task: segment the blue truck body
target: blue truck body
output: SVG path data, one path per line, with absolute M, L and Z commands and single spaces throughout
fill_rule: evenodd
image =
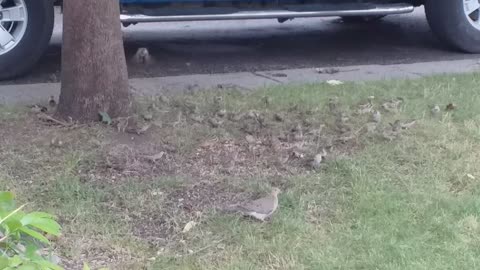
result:
M 455 49 L 471 53 L 480 53 L 480 0 L 117 0 L 121 9 L 120 20 L 124 27 L 138 23 L 223 20 L 274 19 L 281 23 L 297 18 L 324 17 L 341 17 L 344 22 L 351 23 L 361 23 L 372 22 L 386 16 L 413 12 L 416 7 L 424 5 L 428 21 L 434 33 L 446 44 Z M 55 21 L 54 6 L 61 6 L 65 0 L 0 0 L 0 80 L 13 78 L 25 73 L 34 66 L 48 47 Z

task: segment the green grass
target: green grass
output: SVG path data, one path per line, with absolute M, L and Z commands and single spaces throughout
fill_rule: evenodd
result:
M 8 155 L 0 165 L 0 188 L 14 190 L 22 199 L 62 217 L 66 241 L 57 246 L 65 256 L 79 259 L 79 250 L 92 250 L 88 260 L 103 252 L 117 256 L 104 264 L 116 269 L 180 269 L 239 269 L 451 269 L 476 269 L 480 267 L 480 131 L 480 74 L 429 77 L 425 79 L 354 83 L 334 87 L 323 84 L 274 87 L 247 94 L 236 92 L 202 92 L 186 98 L 195 100 L 202 111 L 211 111 L 214 96 L 223 95 L 222 105 L 227 111 L 242 112 L 250 110 L 285 112 L 296 104 L 304 111 L 322 112 L 313 117 L 322 117 L 330 97 L 338 96 L 345 111 L 355 111 L 355 105 L 374 95 L 377 103 L 399 96 L 405 100 L 398 114 L 384 114 L 385 122 L 400 119 L 418 119 L 417 126 L 391 142 L 370 138 L 365 139 L 365 147 L 351 156 L 328 161 L 321 171 L 284 176 L 279 179 L 250 178 L 239 182 L 236 176 L 226 177 L 224 185 L 257 193 L 276 183 L 282 183 L 286 188 L 280 197 L 280 209 L 269 223 L 260 223 L 212 211 L 205 212 L 197 225 L 187 233 L 181 233 L 184 223 L 176 223 L 176 217 L 172 217 L 172 235 L 163 244 L 153 244 L 132 234 L 132 218 L 150 218 L 162 213 L 167 197 L 151 193 L 155 191 L 164 194 L 183 188 L 195 180 L 182 177 L 132 178 L 127 181 L 92 185 L 81 180 L 78 171 L 82 162 L 94 163 L 93 155 L 77 145 L 55 159 L 40 157 L 41 147 L 32 151 L 40 160 L 29 160 L 27 153 L 20 151 L 14 146 L 0 146 Z M 188 126 L 178 131 L 180 144 L 186 149 L 200 141 Z M 438 103 L 442 107 L 454 102 L 458 108 L 437 118 L 430 116 L 430 106 Z M 19 119 L 10 117 L 12 109 L 0 109 L 0 123 Z M 30 184 L 19 182 L 15 176 L 35 178 L 33 172 L 43 178 Z M 202 130 L 200 136 L 220 135 L 221 131 Z M 269 96 L 269 104 L 265 105 L 264 96 Z M 178 221 L 185 213 L 178 211 Z M 42 169 L 37 164 L 50 164 Z M 37 165 L 33 170 L 29 164 Z
M 339 87 L 316 85 L 276 87 L 255 93 L 245 100 L 234 96 L 231 100 L 227 94 L 225 100 L 230 108 L 254 109 L 263 106 L 262 97 L 269 96 L 274 110 L 281 110 L 295 104 L 312 109 L 324 107 L 330 97 L 337 95 L 347 108 L 373 95 L 378 100 L 401 97 L 406 101 L 398 117 L 419 119 L 420 125 L 409 134 L 392 143 L 371 143 L 361 152 L 348 159 L 330 162 L 323 172 L 312 175 L 287 177 L 289 189 L 281 197 L 281 208 L 271 223 L 259 224 L 220 215 L 212 218 L 187 237 L 185 246 L 158 258 L 154 269 L 477 269 L 480 264 L 480 203 L 479 184 L 480 114 L 479 75 L 440 76 L 418 80 L 347 84 Z M 458 104 L 458 110 L 443 114 L 442 119 L 432 119 L 429 107 L 435 104 L 444 106 L 450 103 Z M 224 245 L 210 245 L 221 240 Z M 470 179 L 467 174 L 473 175 L 477 179 Z

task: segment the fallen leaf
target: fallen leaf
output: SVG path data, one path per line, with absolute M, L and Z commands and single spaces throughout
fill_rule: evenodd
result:
M 196 226 L 198 224 L 194 221 L 191 221 L 187 223 L 184 228 L 182 232 L 182 233 L 186 233 L 188 232 Z
M 401 128 L 404 129 L 409 129 L 415 126 L 416 122 L 416 120 L 412 120 L 412 121 L 401 124 Z
M 139 135 L 143 134 L 150 129 L 152 125 L 150 124 L 148 124 L 143 126 L 135 132 L 138 134 Z
M 475 177 L 471 174 L 466 174 L 467 177 L 473 180 L 475 180 Z
M 326 83 L 333 86 L 336 86 L 344 84 L 344 82 L 337 80 L 327 80 Z

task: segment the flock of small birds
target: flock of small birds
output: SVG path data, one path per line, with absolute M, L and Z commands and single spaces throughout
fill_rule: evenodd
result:
M 231 205 L 230 205 L 223 210 L 236 212 L 263 222 L 269 219 L 276 212 L 279 207 L 279 202 L 278 197 L 281 192 L 279 188 L 274 187 L 269 194 L 261 198 Z M 336 124 L 338 129 L 343 133 L 351 130 L 347 124 L 349 116 L 339 110 L 339 106 L 338 97 L 334 97 L 329 100 L 328 107 L 331 113 L 337 116 Z M 370 123 L 377 125 L 382 122 L 382 115 L 380 111 L 375 109 L 373 103 L 374 97 L 370 96 L 366 104 L 362 104 L 358 106 L 357 114 L 371 113 Z M 153 63 L 153 59 L 147 48 L 142 47 L 137 50 L 132 59 L 132 62 L 138 65 L 149 65 Z M 385 102 L 381 107 L 384 111 L 391 112 L 396 112 L 403 99 L 399 98 Z M 390 124 L 393 133 L 403 129 L 407 129 L 413 126 L 416 121 L 412 121 L 407 123 L 402 123 L 399 119 Z M 321 153 L 317 154 L 313 159 L 311 163 L 312 168 L 319 169 L 328 153 L 323 149 Z M 430 110 L 433 117 L 439 117 L 443 111 L 439 105 L 433 105 Z M 31 111 L 38 113 L 45 112 L 49 110 L 46 106 L 38 105 L 30 106 Z M 341 71 L 332 67 L 327 69 L 316 69 L 317 72 L 323 74 L 334 74 Z M 56 108 L 57 102 L 54 96 L 50 96 L 48 102 L 48 106 L 52 109 Z M 451 111 L 456 109 L 456 105 L 451 103 L 446 106 L 445 111 Z M 209 123 L 214 127 L 219 123 Z M 275 117 L 282 118 L 279 115 Z

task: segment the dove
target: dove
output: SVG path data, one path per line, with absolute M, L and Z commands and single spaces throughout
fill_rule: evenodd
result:
M 374 112 L 373 110 L 372 117 L 372 121 L 376 123 L 380 123 L 381 121 L 381 113 L 379 111 L 375 110 Z
M 325 149 L 324 150 L 323 148 L 322 153 L 315 155 L 314 159 L 312 160 L 311 165 L 314 169 L 319 169 L 322 163 L 327 155 L 327 153 Z
M 243 215 L 252 217 L 263 222 L 273 214 L 277 210 L 278 206 L 278 196 L 281 191 L 277 188 L 273 188 L 270 194 L 265 197 L 255 200 L 243 203 L 243 204 L 234 205 L 232 210 L 237 211 L 243 214 Z

